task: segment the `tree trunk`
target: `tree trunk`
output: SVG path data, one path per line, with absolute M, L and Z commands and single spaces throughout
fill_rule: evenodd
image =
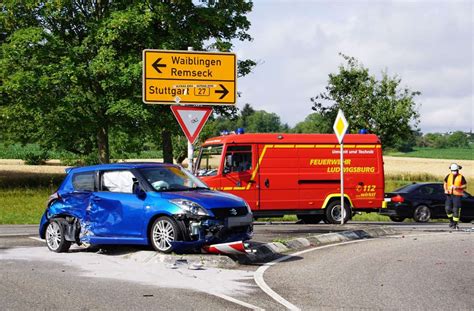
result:
M 163 129 L 161 135 L 162 133 L 162 143 L 163 159 L 164 163 L 173 163 L 173 148 L 171 134 L 169 130 L 165 129 Z
M 108 132 L 108 127 L 109 126 L 105 125 L 101 127 L 100 127 L 97 134 L 98 154 L 99 163 L 109 163 L 110 161 L 109 141 Z

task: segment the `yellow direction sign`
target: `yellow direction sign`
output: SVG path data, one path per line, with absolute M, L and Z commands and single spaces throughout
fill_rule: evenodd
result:
M 344 136 L 349 125 L 348 122 L 345 117 L 343 111 L 339 109 L 338 113 L 333 126 L 333 129 L 338 139 L 339 144 L 341 144 L 343 140 Z
M 143 50 L 143 101 L 147 103 L 156 104 L 160 103 L 169 104 L 179 103 L 186 104 L 234 105 L 236 101 L 236 55 L 232 53 L 158 50 Z

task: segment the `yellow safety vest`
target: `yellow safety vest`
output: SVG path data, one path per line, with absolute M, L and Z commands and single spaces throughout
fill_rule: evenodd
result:
M 462 185 L 462 176 L 461 174 L 457 174 L 455 178 L 452 173 L 448 175 L 447 181 L 445 184 L 445 190 L 446 190 L 448 194 L 454 194 L 452 195 L 462 196 L 464 192 L 464 190 L 462 189 L 452 189 L 453 184 L 456 187 L 461 187 Z

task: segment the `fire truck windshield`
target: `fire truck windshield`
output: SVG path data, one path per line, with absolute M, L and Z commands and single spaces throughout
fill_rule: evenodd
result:
M 221 145 L 211 145 L 202 147 L 199 156 L 197 160 L 196 171 L 196 176 L 216 176 L 221 162 L 223 146 Z

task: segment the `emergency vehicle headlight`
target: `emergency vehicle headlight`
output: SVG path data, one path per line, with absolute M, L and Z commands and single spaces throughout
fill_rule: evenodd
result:
M 174 200 L 169 200 L 170 203 L 172 203 L 177 206 L 185 212 L 189 214 L 201 216 L 210 216 L 206 209 L 205 209 L 197 203 L 189 200 L 183 199 L 172 199 Z

